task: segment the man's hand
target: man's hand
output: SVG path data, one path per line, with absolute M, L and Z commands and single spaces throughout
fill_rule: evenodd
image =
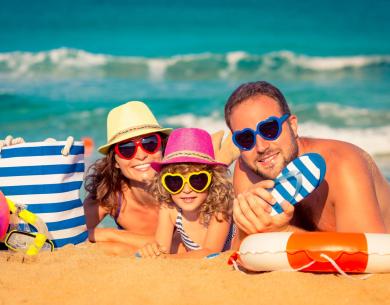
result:
M 274 186 L 274 182 L 271 180 L 265 180 L 256 184 L 246 192 L 238 195 L 234 201 L 233 210 L 233 218 L 238 227 L 247 234 L 251 234 L 263 232 L 282 231 L 287 230 L 290 220 L 292 219 L 294 211 L 294 206 L 285 201 L 281 205 L 284 212 L 271 217 L 272 205 L 276 202 L 268 189 L 270 189 Z

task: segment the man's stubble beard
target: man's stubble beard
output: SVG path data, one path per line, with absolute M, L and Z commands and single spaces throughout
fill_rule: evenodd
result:
M 287 155 L 286 157 L 282 154 L 283 158 L 283 162 L 280 168 L 276 174 L 272 175 L 268 175 L 265 173 L 261 172 L 259 168 L 256 165 L 254 168 L 249 166 L 256 174 L 264 180 L 266 179 L 273 180 L 274 180 L 287 165 L 298 156 L 298 144 L 295 137 L 291 134 L 291 144 L 290 147 L 292 148 L 287 151 Z M 283 152 L 281 150 L 280 153 L 282 153 Z

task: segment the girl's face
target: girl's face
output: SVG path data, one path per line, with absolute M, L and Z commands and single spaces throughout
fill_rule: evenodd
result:
M 122 157 L 117 153 L 115 153 L 116 167 L 120 169 L 123 175 L 130 180 L 140 182 L 148 182 L 154 177 L 156 173 L 153 169 L 150 164 L 153 162 L 157 162 L 161 161 L 162 157 L 162 153 L 161 142 L 158 147 L 154 153 L 149 153 L 146 149 L 142 149 L 141 147 L 137 146 L 134 155 L 132 155 L 130 159 L 126 159 Z M 138 137 L 130 139 L 134 141 L 139 141 L 146 138 L 147 139 L 142 141 L 150 145 L 150 141 L 147 137 L 151 135 L 145 135 Z M 126 142 L 122 144 L 126 145 Z M 126 146 L 123 147 L 126 149 Z
M 188 184 L 186 182 L 181 192 L 177 194 L 171 194 L 172 201 L 181 209 L 185 212 L 195 212 L 199 210 L 201 206 L 206 200 L 209 192 L 208 189 L 200 193 L 193 190 L 191 188 Z M 184 175 L 187 179 L 188 174 L 184 174 L 183 177 Z

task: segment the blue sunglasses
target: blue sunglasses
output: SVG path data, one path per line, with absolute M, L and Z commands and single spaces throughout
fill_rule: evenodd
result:
M 256 130 L 248 128 L 234 132 L 232 136 L 233 141 L 236 146 L 241 150 L 251 150 L 255 146 L 257 134 L 266 140 L 276 140 L 280 136 L 282 129 L 282 125 L 288 118 L 291 114 L 285 114 L 279 118 L 274 116 L 272 116 L 263 121 L 260 121 L 257 125 Z

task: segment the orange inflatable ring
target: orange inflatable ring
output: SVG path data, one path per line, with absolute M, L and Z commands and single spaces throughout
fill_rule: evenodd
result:
M 319 272 L 362 273 L 386 273 L 390 272 L 390 234 L 362 233 L 318 232 L 292 233 L 294 232 L 275 232 L 271 233 L 260 233 L 251 235 L 245 238 L 241 244 L 239 251 L 233 254 L 229 259 L 229 263 L 241 266 L 248 270 L 255 271 L 275 271 L 279 270 L 294 271 Z

